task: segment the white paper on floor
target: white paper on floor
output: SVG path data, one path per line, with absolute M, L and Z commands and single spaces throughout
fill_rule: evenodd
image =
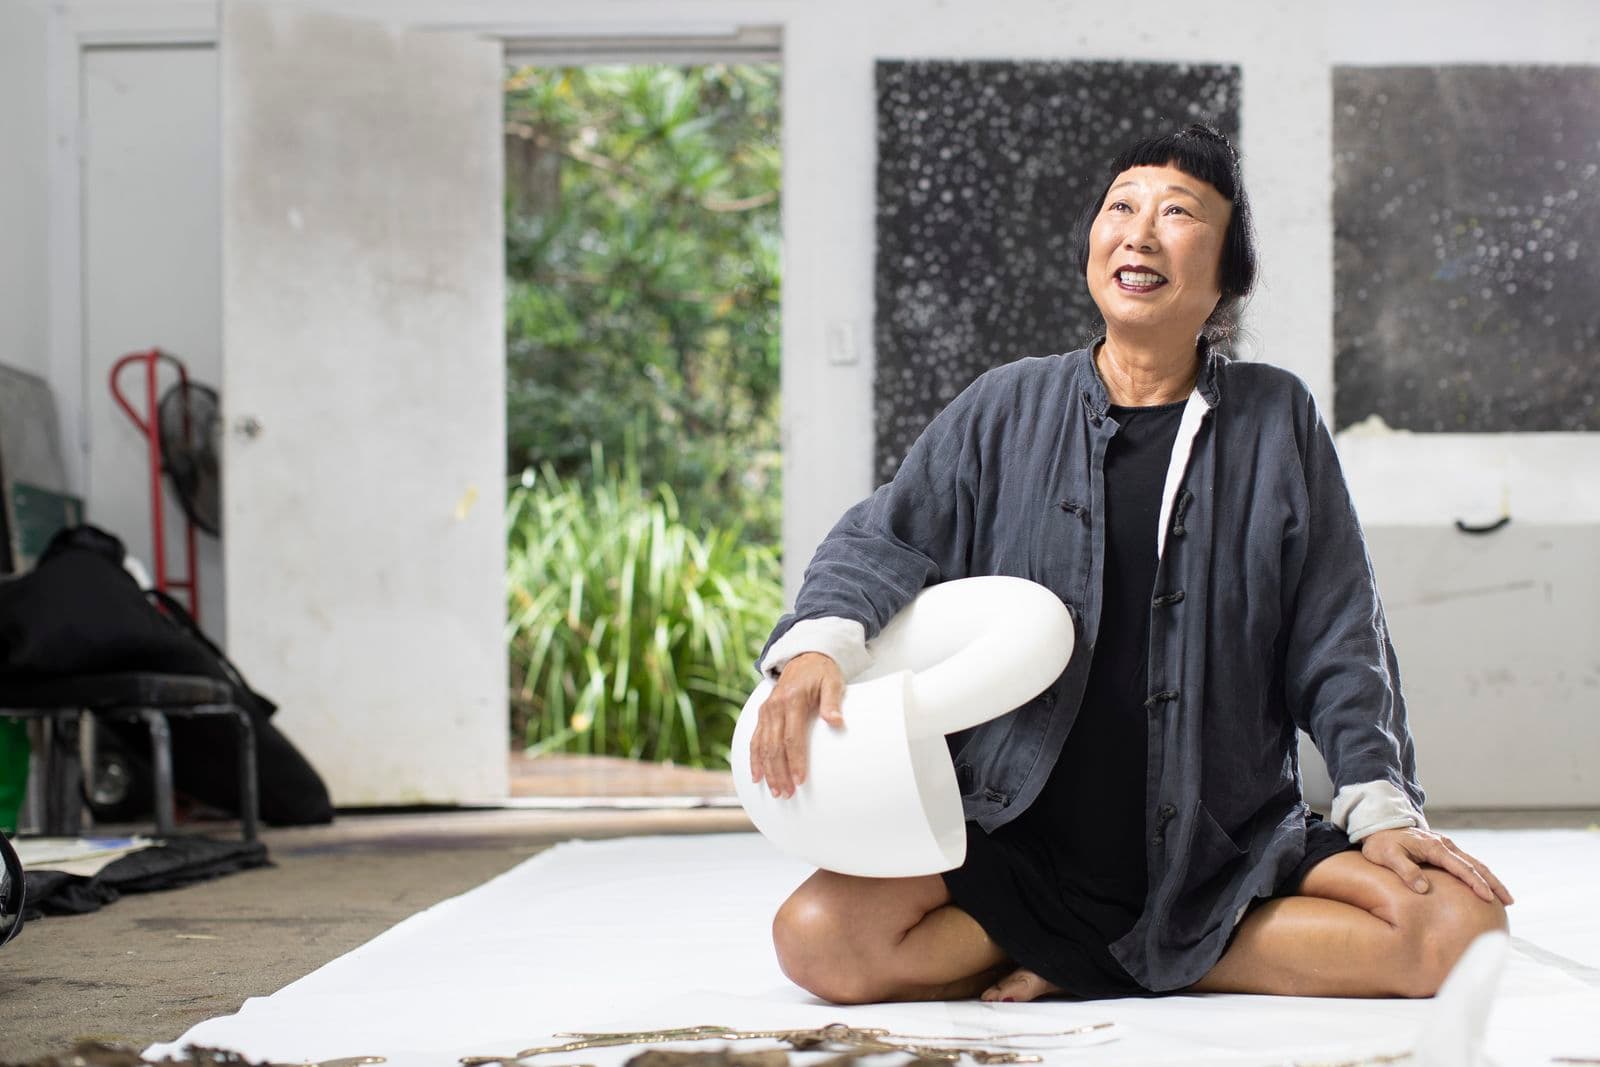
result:
M 809 1028 L 836 1022 L 928 1037 L 1051 1032 L 1107 1021 L 1115 1026 L 1080 1039 L 998 1039 L 993 1046 L 1026 1048 L 1049 1063 L 1109 1065 L 1322 1063 L 1405 1052 L 1432 1017 L 1437 1002 L 1213 995 L 1000 1005 L 966 1002 L 838 1008 L 811 997 L 782 976 L 770 945 L 770 921 L 779 902 L 811 872 L 754 834 L 575 842 L 552 848 L 481 887 L 424 911 L 269 997 L 250 999 L 237 1014 L 200 1023 L 174 1044 L 152 1047 L 148 1055 L 176 1055 L 187 1043 L 223 1048 L 284 1064 L 373 1054 L 398 1067 L 454 1064 L 463 1055 L 502 1055 L 558 1042 L 558 1032 L 638 1030 L 710 1024 L 742 1029 Z M 1546 1064 L 1560 1056 L 1600 1058 L 1600 919 L 1593 904 L 1600 881 L 1600 831 L 1462 831 L 1450 836 L 1500 875 L 1519 901 L 1511 908 L 1512 946 L 1487 1027 L 1487 1055 L 1499 1065 Z M 642 1050 L 637 1046 L 533 1058 L 531 1064 L 620 1064 Z M 669 1047 L 719 1048 L 721 1041 Z
M 20 838 L 13 843 L 25 870 L 34 871 L 54 871 L 82 877 L 93 877 L 115 860 L 157 844 L 156 839 L 136 835 L 125 837 L 102 837 L 84 838 L 62 837 Z

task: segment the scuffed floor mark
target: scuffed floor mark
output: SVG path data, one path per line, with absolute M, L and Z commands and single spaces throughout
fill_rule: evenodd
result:
M 1511 941 L 1514 948 L 1524 955 L 1539 962 L 1558 969 L 1592 986 L 1600 987 L 1600 968 L 1593 967 L 1551 951 L 1525 940 L 1513 937 Z
M 1414 599 L 1406 601 L 1397 601 L 1391 605 L 1391 610 L 1402 608 L 1431 606 L 1437 604 L 1452 601 L 1535 589 L 1540 583 L 1532 579 L 1528 579 L 1489 586 L 1431 592 L 1424 592 Z

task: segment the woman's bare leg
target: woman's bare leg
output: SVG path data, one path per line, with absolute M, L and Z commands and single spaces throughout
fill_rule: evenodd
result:
M 972 917 L 952 904 L 941 876 L 891 879 L 862 878 L 818 870 L 781 907 L 773 923 L 774 944 L 784 973 L 805 989 L 836 1004 L 906 1000 L 966 999 L 979 994 L 1009 968 L 1005 955 Z
M 1242 920 L 1233 942 L 1214 968 L 1188 991 L 1348 997 L 1431 997 L 1469 944 L 1484 931 L 1508 928 L 1503 905 L 1484 901 L 1454 875 L 1429 865 L 1422 868 L 1431 888 L 1425 895 L 1414 892 L 1391 870 L 1367 860 L 1357 851 L 1346 851 L 1322 861 L 1307 874 L 1296 896 L 1273 899 L 1256 908 Z
M 1322 861 L 1304 878 L 1298 895 L 1270 900 L 1247 915 L 1221 961 L 1187 992 L 1224 992 L 1341 997 L 1432 996 L 1471 941 L 1486 930 L 1507 928 L 1504 906 L 1483 901 L 1455 876 L 1431 866 L 1423 867 L 1432 890 L 1424 895 L 1411 890 L 1392 872 L 1349 850 Z M 1015 969 L 975 920 L 952 904 L 942 878 L 866 879 L 818 871 L 785 902 L 774 921 L 774 940 L 784 972 L 809 992 L 838 1003 L 969 998 L 1029 1000 L 1056 990 L 1030 971 Z
M 1455 876 L 1438 868 L 1423 866 L 1431 892 L 1418 895 L 1389 870 L 1352 851 L 1327 858 L 1306 875 L 1297 895 L 1267 901 L 1246 916 L 1228 950 L 1208 974 L 1186 991 L 1351 997 L 1431 997 L 1471 941 L 1486 930 L 1508 928 L 1503 905 L 1483 901 Z M 1028 969 L 1015 969 L 982 994 L 984 999 L 1031 1000 L 1058 990 Z

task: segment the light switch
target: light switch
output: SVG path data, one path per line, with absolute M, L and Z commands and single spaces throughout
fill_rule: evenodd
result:
M 825 347 L 828 363 L 835 365 L 854 365 L 858 359 L 855 339 L 855 331 L 853 322 L 842 320 L 829 321 L 826 327 Z

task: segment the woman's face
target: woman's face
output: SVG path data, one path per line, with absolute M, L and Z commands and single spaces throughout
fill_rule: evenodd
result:
M 1090 293 L 1111 330 L 1178 332 L 1189 338 L 1196 336 L 1220 299 L 1220 260 L 1232 206 L 1213 186 L 1171 166 L 1140 166 L 1124 171 L 1113 180 L 1091 230 L 1086 278 Z

